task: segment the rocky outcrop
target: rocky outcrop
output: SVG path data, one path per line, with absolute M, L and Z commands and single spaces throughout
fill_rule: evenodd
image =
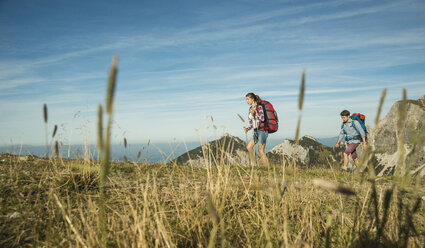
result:
M 195 166 L 207 166 L 230 165 L 234 164 L 245 165 L 249 165 L 249 158 L 248 154 L 246 150 L 246 143 L 237 137 L 226 134 L 222 137 L 216 140 L 207 143 L 183 154 L 172 161 L 172 163 L 183 164 Z
M 297 146 L 293 140 L 285 140 L 280 144 L 274 147 L 271 151 L 266 154 L 272 164 L 281 164 L 284 160 L 287 166 L 293 162 L 294 155 L 296 166 L 305 168 L 314 167 L 329 167 L 329 163 L 341 165 L 342 161 L 342 155 L 345 148 L 337 148 L 324 145 L 320 143 L 314 138 L 310 136 L 304 136 L 299 141 Z M 195 166 L 203 166 L 232 165 L 236 164 L 241 165 L 249 165 L 250 163 L 248 154 L 246 150 L 246 143 L 237 137 L 226 135 L 219 139 L 215 140 L 189 151 L 173 160 L 171 163 L 183 164 Z
M 376 127 L 369 131 L 369 142 L 377 153 L 373 157 L 375 164 L 375 170 L 379 176 L 387 174 L 391 174 L 398 170 L 409 172 L 416 175 L 425 176 L 425 95 L 416 100 L 399 101 L 395 103 L 385 117 L 379 123 Z
M 295 141 L 291 140 L 286 140 L 282 143 L 274 147 L 267 155 L 270 161 L 274 163 L 280 163 L 284 162 L 289 165 L 294 159 L 297 166 L 308 167 L 329 166 L 329 163 L 333 163 L 335 162 L 340 163 L 342 160 L 342 153 L 344 150 L 344 148 L 337 148 L 324 145 L 320 143 L 314 138 L 310 136 L 303 136 L 299 141 L 298 145 L 295 144 Z

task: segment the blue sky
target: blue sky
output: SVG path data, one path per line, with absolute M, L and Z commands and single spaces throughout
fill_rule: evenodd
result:
M 382 89 L 389 88 L 384 113 L 388 111 L 392 103 L 400 99 L 403 86 L 407 88 L 409 98 L 417 99 L 425 93 L 425 2 L 416 0 L 370 1 L 366 0 L 340 1 L 250 1 L 125 1 L 1 0 L 0 8 L 0 145 L 15 144 L 45 144 L 45 135 L 42 110 L 44 102 L 49 107 L 49 134 L 56 123 L 59 127 L 59 139 L 64 143 L 96 142 L 96 112 L 98 103 L 104 103 L 107 76 L 113 54 L 119 55 L 119 70 L 116 94 L 113 137 L 116 144 L 126 137 L 129 143 L 188 141 L 210 138 L 225 132 L 244 138 L 243 124 L 237 116 L 238 112 L 246 119 L 248 108 L 245 101 L 245 93 L 254 92 L 273 103 L 279 114 L 280 130 L 269 138 L 280 139 L 294 136 L 298 116 L 297 103 L 301 71 L 306 70 L 306 90 L 301 133 L 319 137 L 337 136 L 340 125 L 339 112 L 344 109 L 367 114 L 367 124 L 372 126 Z

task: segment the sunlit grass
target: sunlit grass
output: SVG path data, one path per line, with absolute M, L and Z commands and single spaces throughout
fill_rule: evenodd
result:
M 98 106 L 98 147 L 102 154 L 102 161 L 69 160 L 58 157 L 48 158 L 32 157 L 24 162 L 14 155 L 0 154 L 0 247 L 36 246 L 41 247 L 419 247 L 424 246 L 425 224 L 425 210 L 421 196 L 425 195 L 425 179 L 399 181 L 391 177 L 377 177 L 373 174 L 340 172 L 338 162 L 329 162 L 329 168 L 300 169 L 295 162 L 289 166 L 284 163 L 261 167 L 231 162 L 227 156 L 235 146 L 225 142 L 216 144 L 216 149 L 203 145 L 203 166 L 196 167 L 174 163 L 166 164 L 149 164 L 130 162 L 110 162 L 109 155 L 114 91 L 117 64 L 114 58 L 107 91 L 106 112 L 108 120 L 104 135 L 102 106 Z M 300 89 L 299 106 L 300 114 L 296 132 L 297 140 L 299 135 L 305 88 L 305 76 L 303 72 Z M 385 96 L 385 90 L 380 102 L 379 113 Z M 47 126 L 47 107 L 44 108 L 45 121 Z M 140 150 L 136 159 L 142 158 Z M 127 147 L 126 137 L 123 145 Z

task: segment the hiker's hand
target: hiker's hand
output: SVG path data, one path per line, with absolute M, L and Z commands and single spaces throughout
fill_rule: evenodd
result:
M 339 147 L 339 143 L 338 142 L 335 146 L 337 149 Z
M 248 128 L 244 127 L 243 127 L 246 134 L 248 132 Z
M 251 114 L 255 115 L 256 114 L 255 110 L 251 107 L 249 110 Z
M 366 150 L 367 146 L 367 144 L 365 143 L 363 143 L 363 149 Z

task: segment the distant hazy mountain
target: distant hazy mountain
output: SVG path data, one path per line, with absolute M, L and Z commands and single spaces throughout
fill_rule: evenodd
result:
M 338 139 L 338 136 L 334 136 L 336 137 L 322 138 L 316 138 L 317 141 L 322 144 L 329 146 L 334 146 L 336 143 Z M 338 134 L 339 131 L 340 130 L 336 130 Z
M 111 160 L 118 161 L 124 161 L 124 156 L 131 161 L 135 161 L 153 163 L 165 163 L 170 161 L 189 150 L 201 145 L 199 142 L 187 142 L 186 144 L 182 143 L 166 143 L 144 144 L 128 144 L 127 149 L 122 145 L 117 144 L 111 145 Z M 86 156 L 91 159 L 97 160 L 100 159 L 100 155 L 95 145 L 70 145 L 72 146 L 64 145 L 59 147 L 61 157 L 74 159 L 77 158 L 85 158 Z M 19 155 L 35 155 L 41 157 L 46 156 L 46 146 L 18 145 L 0 147 L 0 153 L 9 153 Z M 53 150 L 50 146 L 48 149 L 48 154 L 51 155 Z M 138 159 L 137 156 L 140 151 L 140 155 Z

